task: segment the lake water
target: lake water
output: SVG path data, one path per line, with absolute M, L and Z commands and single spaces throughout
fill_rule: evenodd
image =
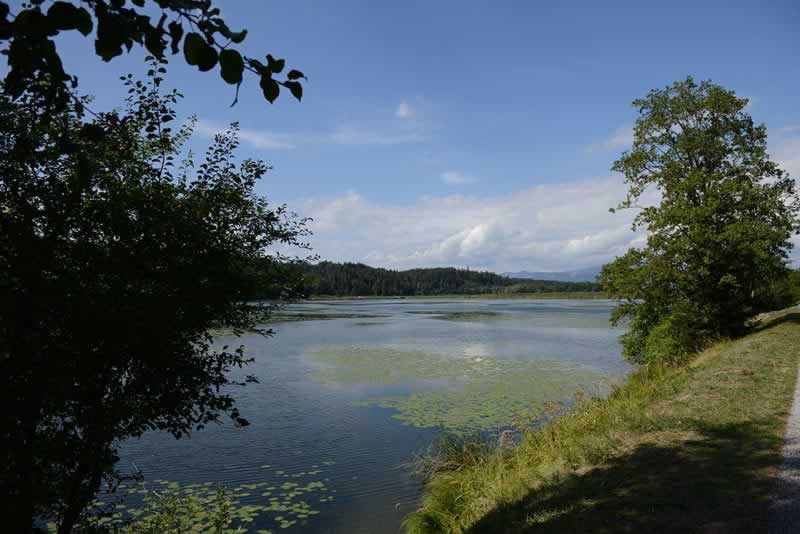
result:
M 230 489 L 237 501 L 237 519 L 250 531 L 342 533 L 399 532 L 403 516 L 415 508 L 423 488 L 405 466 L 431 443 L 441 428 L 490 431 L 513 423 L 527 423 L 540 416 L 538 409 L 545 401 L 570 402 L 577 390 L 602 395 L 610 382 L 619 381 L 629 370 L 620 355 L 617 337 L 621 332 L 609 326 L 610 301 L 523 300 L 408 300 L 324 301 L 291 305 L 282 321 L 274 323 L 275 337 L 218 338 L 219 344 L 243 345 L 256 360 L 246 371 L 259 377 L 260 382 L 233 390 L 242 414 L 252 424 L 238 429 L 227 423 L 198 432 L 189 439 L 174 440 L 171 436 L 154 432 L 126 443 L 122 449 L 122 470 L 137 468 L 145 475 L 147 489 L 165 488 L 207 498 L 219 483 Z M 119 493 L 126 497 L 119 510 L 140 498 L 141 486 L 126 486 Z

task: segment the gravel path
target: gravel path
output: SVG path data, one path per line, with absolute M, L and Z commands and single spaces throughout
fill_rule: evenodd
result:
M 799 367 L 793 402 L 786 429 L 783 452 L 784 459 L 769 515 L 769 534 L 800 533 L 800 369 Z

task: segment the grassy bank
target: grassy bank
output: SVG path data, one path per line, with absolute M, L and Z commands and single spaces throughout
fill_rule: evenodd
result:
M 781 461 L 782 436 L 791 401 L 800 353 L 800 309 L 793 309 L 766 316 L 758 331 L 744 338 L 714 345 L 684 369 L 641 369 L 607 399 L 582 401 L 575 411 L 526 436 L 517 448 L 494 456 L 477 466 L 437 474 L 430 483 L 421 508 L 407 518 L 407 530 L 412 533 L 451 532 L 725 532 L 765 532 L 767 501 L 774 473 Z
M 453 294 L 431 295 L 397 296 L 339 296 L 319 295 L 311 297 L 307 300 L 314 301 L 337 300 L 414 300 L 437 299 L 567 299 L 586 300 L 607 299 L 606 293 L 601 292 L 563 292 L 519 293 L 497 293 L 475 294 Z

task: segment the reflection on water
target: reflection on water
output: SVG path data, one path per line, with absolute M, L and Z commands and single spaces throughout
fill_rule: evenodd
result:
M 464 356 L 471 358 L 480 358 L 482 359 L 487 357 L 490 355 L 489 346 L 483 343 L 474 342 L 476 343 L 471 343 L 464 346 Z
M 220 344 L 244 344 L 256 361 L 245 371 L 259 376 L 260 382 L 234 391 L 240 408 L 252 425 L 240 429 L 225 424 L 196 433 L 191 439 L 175 440 L 166 434 L 152 433 L 123 445 L 122 469 L 140 468 L 146 478 L 186 486 L 220 482 L 238 491 L 240 504 L 248 507 L 248 531 L 267 529 L 284 532 L 399 532 L 402 517 L 414 508 L 422 489 L 403 466 L 431 442 L 438 430 L 428 424 L 500 426 L 541 401 L 569 400 L 577 388 L 622 377 L 627 371 L 616 339 L 620 331 L 609 327 L 610 302 L 590 301 L 478 300 L 374 300 L 316 302 L 294 305 L 287 312 L 291 320 L 275 322 L 276 336 L 269 339 L 253 336 L 217 339 Z

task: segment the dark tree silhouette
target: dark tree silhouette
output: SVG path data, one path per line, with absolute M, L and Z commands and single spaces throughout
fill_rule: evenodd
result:
M 236 95 L 246 70 L 258 77 L 264 97 L 271 103 L 278 97 L 282 86 L 298 99 L 302 98 L 303 88 L 299 80 L 306 77 L 296 69 L 289 70 L 283 79 L 277 77 L 285 69 L 285 61 L 267 54 L 264 61 L 243 55 L 235 47 L 245 40 L 248 30 L 234 31 L 228 27 L 218 8 L 209 0 L 81 0 L 70 1 L 30 0 L 13 13 L 7 2 L 0 1 L 0 42 L 6 46 L 1 51 L 7 58 L 9 69 L 4 85 L 5 93 L 17 98 L 27 91 L 35 91 L 60 107 L 65 105 L 77 83 L 77 79 L 65 71 L 54 38 L 62 32 L 77 32 L 88 38 L 94 30 L 96 55 L 107 62 L 138 45 L 162 62 L 168 57 L 167 50 L 176 55 L 182 48 L 186 62 L 204 72 L 218 67 L 223 81 L 236 86 Z
M 304 277 L 304 292 L 309 295 L 360 296 L 400 296 L 453 294 L 522 293 L 543 293 L 577 291 L 583 292 L 600 291 L 599 285 L 591 282 L 567 282 L 509 278 L 490 272 L 451 268 L 424 268 L 401 271 L 373 267 L 356 263 L 337 263 L 324 261 L 317 264 L 310 264 L 297 267 Z
M 181 147 L 191 132 L 191 123 L 175 131 L 168 128 L 177 94 L 160 95 L 156 83 L 147 84 L 127 78 L 130 96 L 124 112 L 102 113 L 87 120 L 81 105 L 69 104 L 57 115 L 46 111 L 39 96 L 27 92 L 15 100 L 0 94 L 0 390 L 3 402 L 0 478 L 6 510 L 3 529 L 8 532 L 31 532 L 33 517 L 54 519 L 65 534 L 79 523 L 104 480 L 113 483 L 118 442 L 157 428 L 181 437 L 227 414 L 238 424 L 245 424 L 232 402 L 228 372 L 249 362 L 242 350 L 213 345 L 210 328 L 255 329 L 271 307 L 247 302 L 266 275 L 273 287 L 281 287 L 274 270 L 252 270 L 252 265 L 280 264 L 286 258 L 271 251 L 275 244 L 304 247 L 305 221 L 255 194 L 255 183 L 269 168 L 255 159 L 236 164 L 237 128 L 217 136 L 199 166 L 182 157 Z

